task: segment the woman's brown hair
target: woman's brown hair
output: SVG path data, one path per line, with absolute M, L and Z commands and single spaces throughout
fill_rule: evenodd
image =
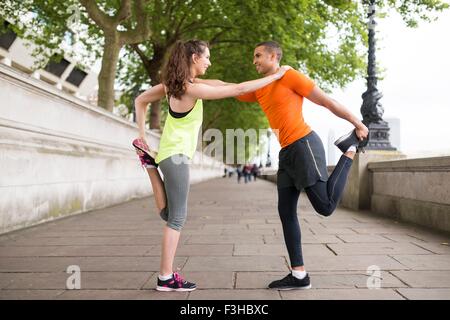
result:
M 189 79 L 190 75 L 190 68 L 192 64 L 192 54 L 202 55 L 209 46 L 207 42 L 199 40 L 190 40 L 185 42 L 178 40 L 174 45 L 172 49 L 168 60 L 163 70 L 162 77 L 162 82 L 167 88 L 167 94 L 179 100 L 186 90 L 186 83 Z

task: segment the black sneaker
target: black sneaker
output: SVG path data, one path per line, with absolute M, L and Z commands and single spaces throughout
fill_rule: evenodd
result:
M 355 145 L 357 152 L 363 151 L 364 153 L 364 148 L 368 143 L 368 138 L 364 138 L 361 142 L 359 139 L 356 134 L 356 129 L 353 129 L 352 131 L 336 140 L 334 144 L 344 153 L 353 145 Z
M 303 279 L 299 279 L 295 277 L 291 273 L 284 277 L 283 279 L 274 281 L 269 284 L 268 288 L 272 289 L 281 290 L 310 289 L 311 287 L 310 279 L 308 273 Z
M 177 272 L 174 272 L 172 278 L 168 280 L 163 281 L 158 278 L 156 290 L 161 291 L 192 291 L 196 289 L 196 284 L 185 281 Z

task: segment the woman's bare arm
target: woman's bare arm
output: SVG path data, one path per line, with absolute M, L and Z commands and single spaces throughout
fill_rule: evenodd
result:
M 147 109 L 148 104 L 159 100 L 165 96 L 164 88 L 162 84 L 159 84 L 147 90 L 138 96 L 135 100 L 136 120 L 139 130 L 139 136 L 143 138 L 145 137 L 145 116 Z
M 202 83 L 196 83 L 192 84 L 187 87 L 187 94 L 188 94 L 196 99 L 214 100 L 219 99 L 238 96 L 246 93 L 255 91 L 271 83 L 276 80 L 280 79 L 284 74 L 284 73 L 291 68 L 289 67 L 282 66 L 277 73 L 259 79 L 243 82 L 238 84 L 234 84 L 215 86 L 210 85 Z
M 228 83 L 220 80 L 212 79 L 207 79 L 195 78 L 194 81 L 194 83 L 200 83 L 205 84 L 211 86 L 222 86 L 229 85 L 233 85 L 236 83 Z

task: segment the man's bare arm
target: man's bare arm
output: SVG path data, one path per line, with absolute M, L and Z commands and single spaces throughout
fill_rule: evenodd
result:
M 355 127 L 357 136 L 361 139 L 366 138 L 368 134 L 368 130 L 366 126 L 354 115 L 343 105 L 337 101 L 331 98 L 325 93 L 317 86 L 314 87 L 310 94 L 306 98 L 311 101 L 328 109 L 334 114 L 339 117 L 352 123 Z

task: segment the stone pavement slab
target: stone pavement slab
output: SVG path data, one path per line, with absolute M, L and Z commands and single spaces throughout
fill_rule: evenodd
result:
M 132 289 L 141 288 L 148 279 L 150 274 L 147 272 L 82 272 L 81 285 L 83 289 Z M 67 273 L 60 272 L 58 273 L 4 273 L 0 276 L 8 281 L 6 287 L 2 288 L 7 290 L 16 289 L 35 289 L 33 288 L 49 290 L 52 289 L 66 290 L 66 281 L 68 277 Z
M 14 246 L 3 248 L 0 252 L 0 257 L 60 257 L 105 256 L 144 256 L 156 246 L 115 246 L 117 245 L 109 246 L 90 246 L 86 245 L 84 246 Z
M 255 245 L 235 244 L 234 255 L 237 256 L 268 256 L 272 255 L 279 256 L 284 256 L 287 250 L 285 244 L 273 244 Z M 334 253 L 330 250 L 324 245 L 320 244 L 306 244 L 302 246 L 303 254 L 309 256 L 334 256 Z
M 392 257 L 406 267 L 406 268 L 414 270 L 450 270 L 450 255 L 442 255 L 434 254 L 432 255 L 393 255 Z
M 86 237 L 82 236 L 78 237 L 41 237 L 33 239 L 28 238 L 24 239 L 20 239 L 13 242 L 4 243 L 9 246 L 34 246 L 38 245 L 45 246 L 53 246 L 57 245 L 64 246 L 83 246 L 88 245 L 93 246 L 98 245 L 102 246 L 107 245 L 154 245 L 160 243 L 162 237 L 159 235 L 153 235 L 149 236 L 142 236 L 120 237 Z M 181 243 L 183 243 L 185 239 L 180 239 Z
M 188 244 L 183 245 L 179 245 L 177 249 L 177 255 L 186 257 L 191 256 L 230 256 L 233 254 L 233 250 L 234 244 L 217 244 L 219 245 L 212 244 L 208 245 Z M 154 247 L 146 253 L 146 255 L 153 256 L 160 256 L 161 252 L 161 246 L 159 245 Z
M 189 296 L 189 292 L 159 292 L 155 290 L 140 290 L 137 289 L 133 290 L 66 290 L 61 294 L 56 297 L 56 299 L 61 300 L 186 300 Z
M 280 291 L 282 299 L 291 300 L 403 300 L 404 298 L 397 292 L 393 289 L 321 289 L 311 290 Z
M 385 237 L 381 235 L 367 235 L 355 234 L 357 235 L 349 234 L 341 234 L 337 236 L 337 237 L 343 241 L 345 243 L 360 243 L 358 244 L 365 243 L 390 243 L 394 242 L 394 241 Z
M 59 290 L 46 290 L 34 289 L 32 290 L 2 290 L 0 293 L 0 300 L 52 300 L 56 299 L 67 291 Z
M 435 288 L 431 289 L 426 289 L 406 288 L 401 288 L 397 290 L 401 295 L 405 297 L 409 300 L 450 300 L 450 289 L 446 288 L 446 289 Z
M 289 271 L 289 260 L 277 211 L 277 193 L 275 184 L 261 180 L 245 184 L 237 184 L 235 178 L 208 181 L 191 186 L 188 219 L 182 232 L 174 266 L 187 279 L 197 283 L 198 289 L 192 292 L 176 293 L 161 293 L 154 290 L 159 268 L 163 222 L 157 214 L 152 197 L 134 200 L 108 208 L 71 216 L 0 236 L 0 299 L 223 299 L 227 300 L 254 299 L 422 299 L 427 298 L 450 299 L 450 236 L 417 226 L 396 221 L 366 212 L 338 208 L 331 217 L 324 217 L 314 212 L 306 196 L 302 193 L 298 207 L 298 215 L 301 227 L 305 266 L 311 277 L 312 289 L 299 291 L 275 291 L 267 289 L 267 284 L 286 275 Z M 66 290 L 66 281 L 70 275 L 66 271 L 71 264 L 81 268 L 81 290 Z M 380 269 L 380 289 L 368 289 L 367 285 L 373 274 L 367 270 L 372 266 Z
M 334 244 L 329 244 L 330 249 L 334 251 L 338 255 L 376 255 L 380 254 L 384 255 L 389 254 L 414 254 L 419 255 L 424 254 L 431 255 L 431 252 L 411 243 L 397 243 L 392 242 L 388 243 L 356 243 Z
M 159 260 L 152 257 L 14 257 L 12 258 L 2 258 L 0 261 L 0 273 L 5 272 L 57 272 L 67 270 L 67 266 L 75 265 L 79 266 L 82 271 L 143 271 L 159 271 Z M 175 266 L 183 266 L 188 258 L 183 257 L 176 257 L 174 262 Z
M 243 290 L 239 289 L 227 290 L 196 290 L 191 292 L 188 299 L 201 300 L 281 300 L 279 292 L 265 289 L 259 290 Z
M 303 231 L 302 232 L 302 244 L 321 244 L 338 243 L 342 243 L 343 241 L 335 235 L 305 235 Z M 283 235 L 269 236 L 271 235 L 264 235 L 263 240 L 265 244 L 284 244 L 284 239 Z
M 213 244 L 249 244 L 247 243 L 254 244 L 264 244 L 263 239 L 263 234 L 255 235 L 248 235 L 242 234 L 240 235 L 192 235 L 186 242 L 186 244 L 206 244 L 204 245 Z
M 225 257 L 219 256 L 213 257 L 209 256 L 207 257 L 190 257 L 183 270 L 190 271 L 197 271 L 195 270 L 204 271 L 265 271 L 288 270 L 285 258 L 277 256 L 235 256 Z
M 413 241 L 414 244 L 431 252 L 437 254 L 450 255 L 450 247 L 448 243 L 430 243 L 422 241 Z
M 401 280 L 409 286 L 413 288 L 450 288 L 450 272 L 446 271 L 392 271 L 392 274 Z
M 305 264 L 308 270 L 313 271 L 354 271 L 367 270 L 369 266 L 376 266 L 385 271 L 392 270 L 402 270 L 407 269 L 406 267 L 391 257 L 384 255 L 353 255 L 351 256 L 320 257 L 320 259 L 312 257 L 311 258 L 307 257 L 304 258 Z

